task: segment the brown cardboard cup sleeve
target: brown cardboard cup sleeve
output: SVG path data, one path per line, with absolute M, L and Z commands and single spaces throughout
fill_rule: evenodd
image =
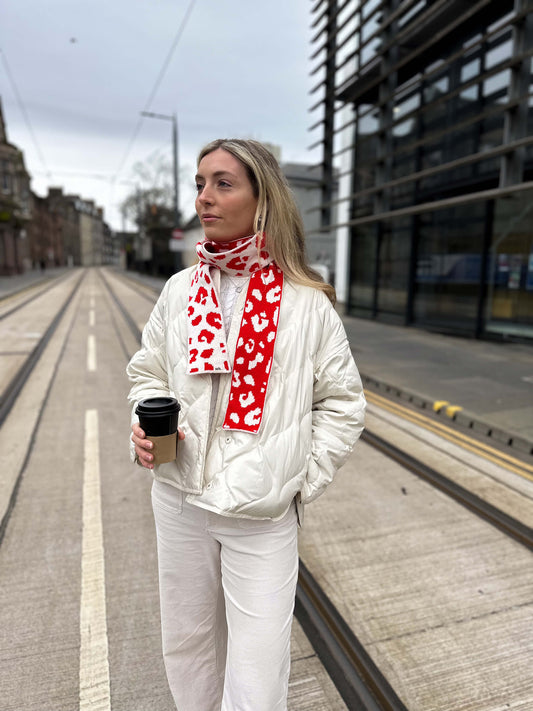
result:
M 151 441 L 155 447 L 151 450 L 154 457 L 154 464 L 158 465 L 176 460 L 177 436 L 177 432 L 162 436 L 147 436 L 147 439 Z

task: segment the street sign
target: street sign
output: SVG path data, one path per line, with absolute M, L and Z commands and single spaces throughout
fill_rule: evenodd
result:
M 176 228 L 172 230 L 172 237 L 173 239 L 177 239 L 179 240 L 184 238 L 184 233 L 182 229 Z

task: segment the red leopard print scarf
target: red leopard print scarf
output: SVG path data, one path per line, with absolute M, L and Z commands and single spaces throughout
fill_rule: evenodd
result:
M 223 427 L 257 434 L 261 422 L 275 344 L 283 282 L 283 273 L 273 261 L 264 247 L 264 236 L 254 235 L 230 242 L 218 243 L 206 240 L 197 244 L 196 250 L 200 260 L 191 283 L 188 306 L 188 374 L 223 373 L 232 373 L 231 389 Z M 242 276 L 251 275 L 232 368 L 230 364 L 220 306 L 211 275 L 211 267 L 218 268 L 232 276 Z

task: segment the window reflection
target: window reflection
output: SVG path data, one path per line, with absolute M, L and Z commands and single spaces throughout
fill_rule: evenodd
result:
M 339 72 L 344 78 L 343 97 L 354 102 L 354 147 L 350 193 L 358 193 L 349 203 L 349 219 L 374 218 L 374 223 L 351 225 L 350 311 L 373 316 L 411 320 L 419 324 L 476 335 L 485 327 L 502 332 L 512 327 L 533 330 L 533 194 L 520 193 L 495 201 L 488 201 L 484 192 L 533 180 L 533 145 L 524 146 L 511 157 L 516 160 L 508 174 L 502 169 L 511 165 L 506 154 L 484 155 L 506 144 L 533 134 L 533 117 L 529 111 L 527 132 L 513 114 L 517 96 L 511 68 L 501 68 L 513 54 L 513 34 L 506 15 L 490 26 L 483 25 L 457 36 L 428 47 L 418 58 L 402 63 L 419 39 L 414 21 L 433 4 L 424 0 L 399 13 L 397 27 L 406 28 L 401 37 L 412 39 L 389 53 L 390 32 L 372 40 L 357 53 L 358 43 L 369 39 L 388 14 L 377 10 L 379 0 L 353 5 L 353 21 L 338 34 L 342 42 L 363 18 L 361 29 L 338 53 L 343 62 L 349 56 L 348 45 L 361 62 L 349 85 L 349 71 Z M 387 62 L 399 62 L 397 73 L 384 79 L 383 69 Z M 470 193 L 481 195 L 463 207 L 455 199 Z M 529 90 L 533 92 L 533 57 L 523 69 L 530 69 Z M 431 210 L 431 202 L 444 202 L 452 207 Z M 392 219 L 390 213 L 404 208 L 410 214 Z M 335 139 L 335 150 L 341 149 L 341 140 Z
M 513 195 L 496 201 L 492 244 L 490 254 L 489 297 L 487 301 L 487 330 L 494 332 L 533 336 L 533 192 Z

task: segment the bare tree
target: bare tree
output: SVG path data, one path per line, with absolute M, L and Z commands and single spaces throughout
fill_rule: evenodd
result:
M 148 229 L 155 224 L 162 226 L 172 225 L 173 219 L 173 200 L 172 163 L 159 151 L 154 151 L 144 162 L 138 161 L 132 168 L 133 177 L 132 181 L 136 184 L 136 189 L 127 196 L 120 206 L 122 216 L 126 220 L 137 225 L 139 229 Z

